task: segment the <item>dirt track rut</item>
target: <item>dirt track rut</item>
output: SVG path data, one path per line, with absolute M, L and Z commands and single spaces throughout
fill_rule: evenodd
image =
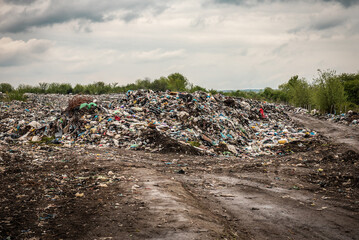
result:
M 131 167 L 124 173 L 136 179 L 135 183 L 131 182 L 122 187 L 129 189 L 133 197 L 138 202 L 143 203 L 144 210 L 133 214 L 141 216 L 137 220 L 136 226 L 141 235 L 136 238 L 136 233 L 127 238 L 123 236 L 109 235 L 115 239 L 252 239 L 355 239 L 359 234 L 359 220 L 358 201 L 354 206 L 322 192 L 308 184 L 302 182 L 296 174 L 301 174 L 299 169 L 292 177 L 281 173 L 287 170 L 284 166 L 276 166 L 265 160 L 267 165 L 243 172 L 238 170 L 249 164 L 256 166 L 264 159 L 232 159 L 197 157 L 184 157 L 183 161 L 188 163 L 184 174 L 178 174 L 179 167 L 171 168 L 154 160 L 156 156 L 149 158 L 147 154 L 138 153 L 137 157 L 133 158 Z M 212 173 L 208 173 L 199 162 L 203 160 L 211 162 Z M 161 155 L 167 161 L 177 160 L 177 155 Z M 102 235 L 98 233 L 90 236 Z

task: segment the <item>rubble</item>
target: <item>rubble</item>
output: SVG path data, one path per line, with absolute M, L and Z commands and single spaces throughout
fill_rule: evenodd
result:
M 351 111 L 346 112 L 348 113 L 343 113 L 339 115 L 332 114 L 328 114 L 321 117 L 329 121 L 346 125 L 353 126 L 359 126 L 359 113 Z
M 115 94 L 94 96 L 48 95 L 27 94 L 28 101 L 24 102 L 15 101 L 9 102 L 1 102 L 1 118 L 0 141 L 7 144 L 16 143 L 43 142 L 53 144 L 60 144 L 66 147 L 86 145 L 105 147 L 118 147 L 136 150 L 143 150 L 155 152 L 181 152 L 199 155 L 205 154 L 216 155 L 228 155 L 249 154 L 253 156 L 261 154 L 272 154 L 271 147 L 314 135 L 309 129 L 295 128 L 286 113 L 286 106 L 245 99 L 227 97 L 220 94 L 213 95 L 203 92 L 188 93 L 172 92 L 154 92 L 150 90 L 129 91 L 125 94 Z
M 318 118 L 319 119 L 346 125 L 354 127 L 358 127 L 359 125 L 359 113 L 354 111 L 350 110 L 346 113 L 334 114 L 320 114 L 320 112 L 316 109 L 311 110 L 310 112 L 306 109 L 302 108 L 298 107 L 300 108 L 296 108 L 293 110 L 295 113 L 304 114 L 310 114 L 310 115 Z

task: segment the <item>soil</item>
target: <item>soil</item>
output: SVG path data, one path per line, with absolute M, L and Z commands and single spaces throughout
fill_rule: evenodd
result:
M 80 146 L 69 148 L 43 144 L 17 145 L 0 145 L 0 239 L 187 239 L 358 239 L 359 233 L 359 135 L 349 127 L 294 114 L 291 118 L 319 132 L 319 136 L 273 148 L 277 155 L 253 157 L 244 155 L 240 157 L 228 156 L 217 157 L 196 155 L 191 149 L 185 149 L 170 142 L 164 145 L 164 152 L 169 146 L 175 149 L 175 153 L 151 153 L 139 151 Z

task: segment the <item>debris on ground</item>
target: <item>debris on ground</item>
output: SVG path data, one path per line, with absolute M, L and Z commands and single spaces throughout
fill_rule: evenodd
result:
M 309 115 L 319 118 L 317 119 L 325 120 L 336 123 L 346 125 L 353 127 L 359 127 L 359 113 L 355 111 L 351 110 L 345 113 L 335 114 L 330 113 L 326 114 L 320 114 L 319 110 L 314 109 L 309 112 L 307 109 L 301 108 L 297 108 L 293 109 L 293 112 L 303 114 L 311 114 Z
M 79 145 L 85 145 L 109 147 L 115 147 L 156 152 L 184 151 L 192 154 L 221 155 L 232 155 L 246 154 L 253 155 L 272 154 L 270 148 L 274 145 L 296 141 L 316 134 L 308 129 L 294 127 L 286 113 L 286 106 L 245 99 L 226 97 L 220 94 L 213 95 L 203 92 L 188 93 L 172 92 L 154 92 L 150 90 L 138 90 L 120 94 L 89 96 L 44 95 L 28 94 L 27 102 L 14 101 L 7 103 L 1 102 L 1 119 L 0 140 L 9 144 L 20 144 L 32 142 L 44 142 L 66 146 Z

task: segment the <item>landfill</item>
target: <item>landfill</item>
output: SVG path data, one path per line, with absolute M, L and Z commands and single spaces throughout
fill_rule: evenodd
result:
M 358 127 L 359 125 L 359 113 L 352 111 L 348 111 L 347 113 L 343 113 L 338 115 L 332 114 L 327 114 L 323 116 L 321 116 L 321 119 L 325 119 L 329 121 L 341 124 L 348 125 L 354 127 Z
M 326 114 L 320 114 L 320 112 L 316 109 L 311 110 L 310 113 L 307 109 L 299 107 L 291 110 L 292 111 L 299 114 L 309 114 L 312 116 L 322 120 L 325 120 L 336 123 L 346 125 L 353 127 L 359 127 L 359 113 L 355 111 L 351 110 L 345 113 L 335 114 L 328 113 Z
M 358 221 L 353 217 L 359 206 L 358 152 L 348 149 L 347 145 L 332 143 L 326 134 L 308 121 L 302 126 L 290 113 L 296 109 L 284 105 L 204 93 L 157 92 L 141 90 L 130 91 L 125 94 L 95 95 L 54 95 L 27 94 L 27 101 L 0 101 L 0 221 L 0 239 L 180 239 L 186 236 L 197 239 L 262 239 L 266 237 L 253 237 L 251 232 L 273 233 L 273 238 L 280 236 L 305 238 L 318 231 L 318 237 L 329 237 L 336 233 L 353 240 L 358 234 Z M 359 135 L 338 131 L 339 135 L 357 142 Z M 258 222 L 251 221 L 269 210 L 274 211 L 265 218 L 270 225 L 264 224 L 261 217 Z M 289 221 L 286 214 L 277 214 L 282 211 L 291 212 L 296 221 L 295 225 Z M 330 125 L 325 131 L 332 132 L 334 124 L 324 121 L 318 122 Z M 337 228 L 343 219 L 347 219 L 345 227 Z M 339 126 L 341 130 L 346 129 L 350 132 L 352 127 Z M 251 226 L 243 230 L 243 223 L 247 223 Z M 323 226 L 327 226 L 328 232 L 322 233 Z M 320 134 L 307 128 L 314 127 Z M 327 219 L 338 219 L 328 223 Z M 313 221 L 308 223 L 308 215 Z
M 27 102 L 17 101 L 1 102 L 0 141 L 5 144 L 15 144 L 38 143 L 57 144 L 67 147 L 83 146 L 106 147 L 115 147 L 156 152 L 178 152 L 201 155 L 234 155 L 245 154 L 253 156 L 264 154 L 273 154 L 271 147 L 310 137 L 315 137 L 316 133 L 307 129 L 294 126 L 287 114 L 288 106 L 246 99 L 229 97 L 219 94 L 213 95 L 199 91 L 194 93 L 172 92 L 155 92 L 151 90 L 129 91 L 125 94 L 112 94 L 92 96 L 88 95 L 79 96 L 52 94 L 43 95 L 39 94 L 26 94 Z

